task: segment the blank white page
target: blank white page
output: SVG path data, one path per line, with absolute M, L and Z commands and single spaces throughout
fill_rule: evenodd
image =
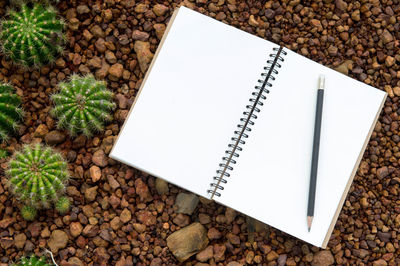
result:
M 110 156 L 115 159 L 205 197 L 209 197 L 207 192 L 232 134 L 250 95 L 262 71 L 269 54 L 276 45 L 181 6 L 178 13 L 167 30 L 145 79 L 142 88 L 113 148 Z
M 252 129 L 234 168 L 222 193 L 221 198 L 215 197 L 216 200 L 298 238 L 317 246 L 326 246 L 325 240 L 333 220 L 333 226 L 342 205 L 342 197 L 347 189 L 347 185 L 353 176 L 353 171 L 362 155 L 363 148 L 369 137 L 386 96 L 385 93 L 316 63 L 285 48 L 288 53 L 276 79 Z M 325 74 L 326 86 L 324 98 L 317 183 L 314 216 L 311 232 L 308 232 L 306 221 L 316 103 L 319 74 Z

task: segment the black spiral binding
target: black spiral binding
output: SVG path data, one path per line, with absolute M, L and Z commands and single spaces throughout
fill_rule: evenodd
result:
M 245 132 L 250 132 L 251 128 L 254 124 L 253 120 L 257 119 L 257 115 L 254 113 L 258 113 L 262 110 L 257 106 L 263 106 L 263 102 L 267 97 L 263 94 L 268 94 L 270 91 L 265 87 L 272 87 L 270 80 L 275 81 L 275 76 L 280 72 L 274 68 L 281 68 L 281 64 L 284 60 L 283 56 L 287 55 L 282 46 L 278 48 L 273 48 L 274 53 L 269 55 L 270 59 L 266 61 L 268 66 L 264 67 L 265 72 L 261 74 L 262 79 L 257 80 L 262 86 L 255 86 L 255 90 L 252 94 L 252 96 L 249 100 L 250 104 L 246 105 L 247 110 L 243 113 L 244 117 L 240 118 L 240 122 L 237 126 L 238 130 L 234 131 L 234 135 L 231 139 L 231 143 L 229 144 L 221 163 L 219 165 L 219 169 L 216 171 L 217 175 L 213 177 L 213 183 L 210 184 L 210 188 L 206 191 L 211 194 L 211 199 L 215 196 L 221 197 L 221 193 L 216 190 L 224 190 L 223 184 L 227 183 L 226 177 L 231 177 L 229 172 L 233 170 L 232 164 L 236 164 L 236 158 L 239 157 L 238 152 L 242 151 L 242 147 L 245 143 L 244 139 L 248 138 L 250 136 Z

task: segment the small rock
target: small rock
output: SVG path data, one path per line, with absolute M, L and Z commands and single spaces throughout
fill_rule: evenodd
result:
M 139 233 L 143 233 L 146 229 L 146 226 L 143 224 L 137 223 L 133 223 L 133 226 L 135 230 Z
M 226 237 L 229 241 L 231 244 L 236 245 L 240 245 L 240 240 L 239 236 L 236 235 L 230 232 L 228 233 L 227 233 Z
M 23 249 L 25 245 L 27 237 L 26 236 L 24 233 L 19 233 L 21 234 L 17 234 L 14 238 L 14 245 L 19 249 Z
M 159 40 L 161 40 L 165 31 L 166 27 L 164 24 L 158 23 L 156 24 L 154 24 L 153 28 L 155 29 L 156 35 Z
M 356 9 L 358 10 L 356 10 L 353 12 L 352 12 L 351 16 L 352 20 L 356 21 L 356 22 L 360 21 L 361 17 L 360 16 L 360 10 Z
M 225 256 L 226 246 L 223 244 L 217 244 L 213 246 L 214 254 L 214 259 L 217 261 L 223 261 L 225 260 Z
M 396 96 L 400 96 L 400 87 L 397 86 L 393 88 L 393 91 Z
M 380 179 L 382 179 L 388 176 L 389 175 L 389 171 L 388 167 L 384 166 L 385 167 L 382 167 L 378 169 L 377 170 L 377 177 Z
M 349 67 L 353 65 L 353 61 L 349 60 L 347 60 L 335 68 L 335 70 L 343 74 L 348 75 Z
M 162 266 L 163 264 L 163 262 L 161 258 L 156 258 L 152 259 L 152 260 L 150 264 L 150 266 Z
M 386 44 L 392 41 L 393 41 L 393 37 L 390 32 L 386 29 L 384 29 L 383 32 L 380 37 L 383 43 Z
M 165 6 L 161 4 L 157 4 L 153 7 L 153 11 L 156 16 L 162 16 L 168 11 L 168 7 Z
M 119 217 L 117 217 L 119 216 L 115 217 L 111 220 L 110 225 L 113 230 L 118 230 L 121 226 L 122 224 Z
M 232 261 L 227 264 L 225 265 L 230 266 L 243 266 L 243 264 L 236 261 Z
M 130 221 L 131 219 L 131 212 L 127 209 L 125 208 L 121 213 L 120 218 L 121 222 L 125 224 L 126 223 Z
M 87 5 L 79 5 L 77 8 L 78 15 L 79 14 L 85 14 L 90 12 L 90 10 Z
M 95 24 L 90 30 L 91 33 L 96 37 L 101 38 L 99 37 L 104 38 L 105 36 L 105 34 L 101 27 L 99 25 Z
M 181 214 L 181 213 L 177 215 L 173 220 L 173 222 L 177 225 L 181 227 L 184 227 L 190 224 L 190 217 L 184 214 Z
M 345 11 L 347 9 L 347 5 L 349 5 L 343 0 L 336 0 L 335 3 L 337 9 L 341 11 Z
M 146 202 L 152 201 L 153 199 L 150 193 L 147 185 L 146 185 L 140 178 L 135 180 L 135 186 L 136 192 L 139 196 L 141 201 L 145 203 Z
M 81 233 L 83 229 L 83 225 L 82 227 L 81 223 L 77 222 L 72 222 L 70 225 L 70 231 L 71 235 L 75 238 L 79 236 Z
M 326 266 L 334 264 L 335 261 L 331 251 L 327 250 L 323 250 L 314 254 L 313 260 L 311 264 L 313 266 Z
M 209 229 L 207 235 L 210 240 L 220 239 L 222 237 L 222 233 L 217 229 L 213 227 Z
M 168 194 L 169 193 L 169 189 L 168 184 L 165 180 L 158 178 L 156 178 L 155 185 L 155 187 L 159 195 L 161 195 Z
M 86 189 L 85 194 L 85 199 L 89 201 L 90 202 L 94 201 L 97 195 L 97 190 L 98 186 L 96 186 Z
M 107 61 L 111 64 L 115 64 L 117 61 L 117 59 L 115 55 L 112 51 L 107 50 L 105 53 L 105 57 Z
M 331 44 L 328 48 L 328 51 L 329 55 L 334 56 L 336 56 L 338 52 L 338 48 L 336 46 L 332 45 Z
M 72 265 L 70 266 L 85 266 L 85 265 L 80 259 L 76 257 L 73 257 L 69 259 L 68 262 L 70 264 Z
M 313 27 L 315 27 L 322 30 L 322 25 L 320 21 L 316 19 L 311 19 L 310 21 L 310 25 Z
M 90 167 L 89 172 L 93 183 L 94 181 L 94 183 L 100 180 L 100 179 L 102 175 L 101 170 L 98 166 L 94 165 Z
M 50 145 L 55 145 L 64 142 L 66 137 L 64 134 L 59 131 L 55 130 L 54 130 L 52 131 L 51 131 L 45 135 L 45 142 Z
M 186 214 L 191 215 L 195 209 L 199 201 L 199 199 L 197 195 L 190 193 L 192 194 L 184 193 L 179 193 L 177 197 L 175 203 L 176 208 L 177 206 L 177 213 L 182 213 Z
M 147 226 L 155 225 L 157 223 L 156 216 L 154 216 L 151 212 L 143 210 L 140 211 L 136 213 L 137 217 L 138 220 L 143 224 Z
M 207 231 L 200 223 L 194 223 L 190 225 L 171 234 L 167 239 L 167 245 L 169 249 L 177 259 L 181 262 L 185 261 L 191 256 L 195 254 L 204 249 L 207 245 L 209 241 L 206 235 Z
M 34 137 L 43 138 L 49 131 L 46 125 L 44 124 L 40 124 L 36 129 L 33 135 Z
M 88 60 L 88 63 L 89 67 L 97 69 L 100 69 L 102 65 L 102 59 L 96 56 L 92 58 L 93 59 Z
M 94 225 L 86 225 L 83 230 L 82 233 L 84 236 L 89 237 L 93 237 L 97 236 L 99 231 L 99 227 Z
M 104 19 L 107 21 L 111 20 L 113 18 L 113 14 L 111 9 L 107 9 L 103 11 Z
M 106 51 L 105 40 L 102 38 L 97 38 L 99 39 L 95 42 L 95 46 L 97 50 L 101 53 L 104 53 Z
M 0 220 L 0 228 L 6 229 L 9 225 L 13 224 L 13 223 L 17 220 L 13 217 L 9 218 L 6 218 L 2 220 Z
M 371 264 L 374 266 L 386 266 L 387 264 L 387 262 L 383 259 L 379 259 L 375 261 Z
M 58 252 L 59 249 L 62 249 L 66 247 L 68 240 L 68 236 L 64 231 L 58 230 L 54 230 L 56 231 L 53 231 L 47 243 L 51 251 L 54 253 Z
M 96 262 L 101 263 L 101 265 L 108 265 L 108 260 L 110 259 L 110 255 L 108 254 L 106 249 L 103 247 L 99 247 L 95 249 L 94 252 L 93 260 Z
M 132 39 L 136 41 L 147 41 L 149 37 L 149 34 L 145 32 L 137 30 L 134 30 L 132 33 Z
M 199 222 L 202 224 L 207 224 L 211 222 L 211 219 L 209 215 L 202 213 L 200 213 L 198 217 L 199 217 Z
M 259 22 L 255 19 L 254 15 L 250 15 L 248 22 L 251 26 L 257 27 L 259 26 Z
M 93 154 L 92 158 L 92 162 L 98 166 L 103 167 L 107 166 L 108 162 L 108 160 L 105 153 L 102 149 L 99 149 Z
M 278 265 L 279 266 L 284 266 L 286 263 L 287 258 L 287 254 L 282 254 L 280 255 L 279 256 L 277 261 Z
M 200 252 L 196 255 L 196 259 L 201 262 L 205 262 L 212 258 L 214 254 L 213 250 L 213 246 L 208 246 L 208 247 L 204 249 L 204 250 Z
M 116 179 L 111 175 L 108 175 L 107 178 L 109 184 L 112 189 L 115 190 L 120 187 L 120 185 Z
M 391 67 L 395 64 L 396 60 L 395 58 L 391 56 L 387 56 L 385 60 L 385 64 L 387 67 Z
M 391 237 L 391 233 L 389 232 L 379 232 L 381 231 L 377 232 L 377 235 L 379 239 L 383 242 L 388 243 L 390 241 Z
M 68 27 L 73 31 L 75 31 L 79 29 L 79 25 L 80 23 L 78 19 L 76 18 L 72 18 L 69 20 Z
M 142 3 L 138 4 L 137 4 L 134 10 L 135 10 L 136 13 L 145 13 L 147 10 L 148 6 L 146 4 Z
M 122 109 L 126 109 L 128 105 L 128 100 L 124 95 L 119 93 L 114 97 L 117 99 L 119 108 Z
M 253 251 L 249 251 L 246 256 L 245 260 L 247 264 L 252 264 L 252 263 L 254 259 L 255 255 Z
M 73 141 L 73 146 L 72 144 L 73 149 L 78 149 L 84 147 L 86 143 L 86 137 L 84 135 L 80 135 L 76 137 Z
M 113 81 L 117 81 L 122 77 L 123 71 L 124 70 L 122 64 L 116 63 L 111 66 L 109 70 L 109 78 Z
M 83 37 L 84 37 L 86 41 L 90 41 L 93 37 L 93 36 L 86 28 L 83 32 Z
M 150 42 L 136 41 L 134 45 L 134 49 L 137 55 L 138 60 L 141 71 L 144 73 L 146 72 L 153 58 L 153 55 L 150 50 Z
M 4 248 L 3 249 L 3 250 L 7 250 L 8 249 L 13 245 L 14 241 L 11 237 L 3 237 L 1 238 L 0 239 L 0 247 Z

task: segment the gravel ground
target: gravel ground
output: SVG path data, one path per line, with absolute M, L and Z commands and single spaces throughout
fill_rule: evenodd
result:
M 11 152 L 25 143 L 42 142 L 53 145 L 68 157 L 72 177 L 66 192 L 73 202 L 71 211 L 62 217 L 52 210 L 43 211 L 35 222 L 25 222 L 19 214 L 19 203 L 8 193 L 5 176 L 1 175 L 0 192 L 0 265 L 15 261 L 24 254 L 39 253 L 45 248 L 52 250 L 59 265 L 167 265 L 178 264 L 185 260 L 186 265 L 232 265 L 253 264 L 276 265 L 312 265 L 346 264 L 399 265 L 400 213 L 399 187 L 400 181 L 400 138 L 399 134 L 400 58 L 399 49 L 400 31 L 400 0 L 372 0 L 350 1 L 336 0 L 312 1 L 288 0 L 281 4 L 276 1 L 207 0 L 164 1 L 107 0 L 103 2 L 61 1 L 56 5 L 67 22 L 67 41 L 65 53 L 53 66 L 44 67 L 38 71 L 24 71 L 16 68 L 6 59 L 0 56 L 0 80 L 13 82 L 22 98 L 27 115 L 23 127 L 8 145 L 0 145 Z M 386 91 L 389 95 L 329 243 L 327 250 L 321 250 L 215 203 L 197 197 L 146 174 L 118 163 L 107 156 L 139 88 L 146 70 L 174 8 L 182 4 L 236 27 L 287 47 L 318 62 L 331 67 L 354 78 Z M 108 125 L 105 132 L 90 139 L 80 136 L 71 139 L 66 132 L 56 130 L 54 121 L 48 113 L 50 107 L 49 94 L 54 93 L 58 82 L 68 77 L 71 73 L 93 73 L 98 78 L 107 80 L 109 88 L 115 92 L 118 105 L 114 122 Z M 0 16 L 4 15 L 6 1 L 0 0 Z M 4 171 L 5 160 L 0 164 Z

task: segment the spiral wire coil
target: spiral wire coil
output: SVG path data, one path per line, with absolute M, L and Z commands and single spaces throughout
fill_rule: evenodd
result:
M 274 53 L 270 54 L 267 62 L 267 66 L 263 68 L 265 72 L 261 73 L 261 79 L 258 80 L 259 85 L 255 86 L 255 90 L 251 95 L 248 106 L 246 104 L 246 111 L 243 112 L 243 116 L 238 124 L 230 143 L 228 144 L 228 148 L 225 152 L 225 156 L 222 157 L 222 161 L 220 164 L 212 183 L 210 183 L 210 188 L 206 191 L 211 194 L 211 199 L 215 196 L 221 197 L 221 192 L 217 192 L 224 189 L 223 183 L 224 184 L 228 183 L 226 178 L 230 177 L 230 172 L 233 171 L 233 165 L 237 163 L 237 159 L 239 156 L 239 152 L 243 150 L 243 145 L 245 145 L 244 139 L 249 137 L 248 132 L 251 132 L 251 127 L 255 124 L 254 120 L 258 119 L 256 114 L 261 111 L 260 107 L 265 103 L 262 102 L 268 98 L 264 95 L 270 93 L 269 88 L 273 86 L 271 82 L 275 80 L 275 75 L 279 74 L 279 71 L 275 68 L 281 68 L 284 60 L 283 56 L 288 54 L 284 51 L 282 47 L 278 48 L 273 48 Z

